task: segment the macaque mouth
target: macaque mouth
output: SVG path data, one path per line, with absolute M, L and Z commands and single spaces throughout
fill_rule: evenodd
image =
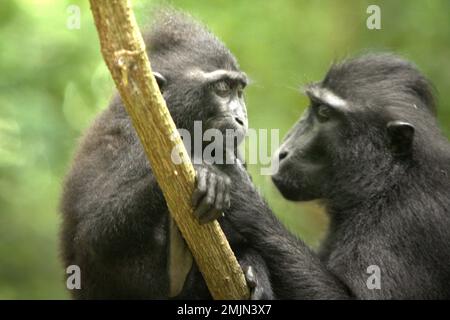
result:
M 211 128 L 215 128 L 220 130 L 225 135 L 229 135 L 230 132 L 227 133 L 226 131 L 232 131 L 239 136 L 246 133 L 246 126 L 244 120 L 241 118 L 228 115 L 221 115 L 214 118 L 207 122 L 206 127 L 207 129 Z
M 282 177 L 281 178 L 279 174 L 274 174 L 271 178 L 276 187 L 283 196 L 285 199 L 293 201 L 297 200 L 298 195 L 298 191 L 296 186 L 290 181 L 289 180 Z

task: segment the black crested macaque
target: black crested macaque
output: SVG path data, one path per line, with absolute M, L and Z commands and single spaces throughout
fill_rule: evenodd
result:
M 323 81 L 307 86 L 305 91 L 310 100 L 310 105 L 301 118 L 286 136 L 276 155 L 279 160 L 279 170 L 272 177 L 275 184 L 285 198 L 294 201 L 322 199 L 331 221 L 329 233 L 318 254 L 309 249 L 303 242 L 288 232 L 269 210 L 251 211 L 249 206 L 229 215 L 230 220 L 262 255 L 271 272 L 272 288 L 279 299 L 450 299 L 450 293 L 450 178 L 450 143 L 440 132 L 434 115 L 435 105 L 430 83 L 410 62 L 389 54 L 369 54 L 331 66 Z M 246 171 L 234 171 L 235 176 L 247 177 Z M 250 184 L 244 184 L 250 188 L 242 193 L 247 200 L 251 191 Z
M 62 254 L 65 266 L 78 265 L 81 270 L 81 289 L 72 291 L 74 299 L 159 299 L 172 298 L 207 299 L 211 297 L 200 273 L 171 219 L 163 195 L 153 175 L 142 148 L 118 95 L 108 108 L 97 118 L 84 137 L 65 182 L 61 206 L 63 215 L 61 238 Z M 203 130 L 213 128 L 225 133 L 227 129 L 233 129 L 236 135 L 231 138 L 241 141 L 247 130 L 247 114 L 242 91 L 247 83 L 247 77 L 240 69 L 235 58 L 222 42 L 187 15 L 167 8 L 156 15 L 155 22 L 146 40 L 148 51 L 157 80 L 177 127 L 188 130 L 193 136 L 194 121 L 202 121 Z M 243 200 L 233 198 L 230 189 L 241 192 L 240 182 L 231 180 L 222 171 L 235 165 L 217 165 L 202 163 L 195 166 L 197 173 L 197 187 L 192 199 L 200 222 L 205 223 L 218 218 L 221 225 L 245 273 L 254 299 L 273 298 L 269 274 L 262 256 L 248 244 L 247 240 L 228 223 L 226 216 L 235 210 L 237 216 L 243 215 L 239 201 L 252 202 L 250 197 Z M 192 159 L 203 158 L 190 149 Z M 237 157 L 237 150 L 223 150 Z M 226 217 L 220 217 L 223 210 Z

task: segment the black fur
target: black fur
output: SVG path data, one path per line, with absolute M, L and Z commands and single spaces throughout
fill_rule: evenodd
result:
M 169 247 L 169 214 L 161 191 L 156 182 L 140 144 L 119 97 L 116 97 L 108 108 L 95 121 L 84 137 L 65 182 L 62 204 L 63 222 L 61 247 L 65 266 L 76 264 L 81 268 L 82 289 L 73 291 L 73 297 L 84 299 L 109 298 L 167 298 L 169 294 L 169 280 L 167 260 Z M 162 90 L 172 116 L 178 128 L 192 129 L 194 120 L 210 120 L 215 114 L 211 84 L 186 79 L 186 72 L 196 68 L 209 72 L 219 69 L 240 71 L 235 58 L 223 44 L 203 27 L 184 14 L 171 10 L 163 10 L 157 15 L 155 23 L 146 39 L 153 69 L 165 78 Z M 255 298 L 272 297 L 268 272 L 264 261 L 229 224 L 226 218 L 221 218 L 220 222 L 242 266 L 251 266 L 256 270 L 258 286 L 264 288 L 264 292 Z M 183 290 L 176 298 L 210 298 L 210 294 L 195 264 L 188 276 Z M 231 208 L 225 210 L 225 214 L 241 210 L 240 200 L 232 195 Z M 231 180 L 233 192 L 241 193 L 240 182 Z M 203 166 L 211 177 L 214 169 Z
M 313 99 L 305 115 L 289 133 L 280 149 L 280 169 L 272 178 L 285 197 L 292 200 L 322 199 L 331 220 L 329 233 L 319 253 L 314 253 L 300 240 L 290 234 L 271 213 L 262 206 L 260 211 L 242 215 L 232 214 L 231 219 L 264 257 L 272 274 L 272 284 L 277 297 L 292 299 L 344 299 L 348 298 L 371 299 L 450 299 L 450 249 L 450 144 L 438 129 L 434 113 L 434 98 L 428 82 L 411 63 L 388 53 L 362 56 L 333 66 L 322 82 L 309 86 L 305 91 L 312 97 L 313 88 L 326 88 L 347 101 L 348 109 L 326 106 L 323 102 Z M 367 267 L 377 265 L 381 272 L 381 289 L 369 289 L 366 284 L 369 277 Z M 235 171 L 235 175 L 246 176 L 245 171 Z

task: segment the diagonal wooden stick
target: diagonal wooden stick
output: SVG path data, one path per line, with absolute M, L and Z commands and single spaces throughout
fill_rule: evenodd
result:
M 115 82 L 134 127 L 148 157 L 154 174 L 164 195 L 170 212 L 188 245 L 214 299 L 248 299 L 249 291 L 242 271 L 217 221 L 200 227 L 194 217 L 190 199 L 194 188 L 195 172 L 188 155 L 153 76 L 150 64 L 145 49 L 145 45 L 135 19 L 129 0 L 89 0 L 100 39 L 102 54 Z M 175 147 L 179 152 L 182 164 L 174 164 L 170 156 Z

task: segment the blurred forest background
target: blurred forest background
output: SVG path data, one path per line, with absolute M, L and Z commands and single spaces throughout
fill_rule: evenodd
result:
M 58 233 L 60 221 L 58 206 L 62 179 L 68 168 L 78 138 L 98 112 L 106 107 L 114 89 L 112 81 L 100 55 L 97 35 L 87 1 L 39 0 L 1 0 L 0 5 L 0 299 L 67 299 L 64 270 L 58 259 Z M 246 92 L 250 124 L 252 128 L 280 129 L 280 136 L 284 135 L 306 107 L 308 101 L 297 92 L 300 85 L 321 78 L 332 61 L 369 50 L 391 50 L 413 60 L 434 82 L 439 95 L 439 120 L 445 135 L 450 136 L 450 0 L 406 1 L 311 1 L 283 0 L 275 1 L 188 0 L 170 2 L 205 22 L 234 52 L 243 68 L 255 82 Z M 271 183 L 269 177 L 259 176 L 258 166 L 250 166 L 255 182 L 276 212 L 289 228 L 316 247 L 327 228 L 327 220 L 317 203 L 290 203 L 282 199 Z M 374 3 L 381 7 L 382 30 L 367 30 L 367 6 Z M 132 1 L 141 26 L 145 25 L 155 1 Z M 79 6 L 81 15 L 80 29 L 71 30 L 67 25 L 70 4 Z

